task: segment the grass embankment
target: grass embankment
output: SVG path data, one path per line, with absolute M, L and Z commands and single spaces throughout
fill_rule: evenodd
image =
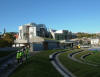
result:
M 59 73 L 52 65 L 49 60 L 49 55 L 55 52 L 56 51 L 61 51 L 59 50 L 50 50 L 46 51 L 40 52 L 36 54 L 32 57 L 31 58 L 31 59 L 27 64 L 25 63 L 21 65 L 21 66 L 16 69 L 16 71 L 9 77 L 62 77 Z
M 90 65 L 79 63 L 72 60 L 67 57 L 68 54 L 76 51 L 69 51 L 65 53 L 62 53 L 59 57 L 59 58 L 61 62 L 65 67 L 69 69 L 69 71 L 70 71 L 78 77 L 100 77 L 100 67 L 98 66 L 99 67 L 94 67 Z
M 91 51 L 85 50 L 83 52 L 79 52 L 81 53 L 75 55 L 75 58 L 84 62 L 83 58 L 82 60 L 81 57 L 81 56 L 85 55 L 89 53 L 91 53 Z
M 75 55 L 75 58 L 82 61 L 86 63 L 96 64 L 100 64 L 100 58 L 99 60 L 100 56 L 100 52 L 95 51 L 91 51 L 85 50 L 85 51 Z M 88 54 L 88 53 L 92 53 L 92 54 L 84 58 L 84 60 L 80 58 L 83 57 L 81 56 Z
M 90 62 L 95 64 L 99 64 L 100 66 L 100 52 L 95 52 L 95 54 L 87 56 L 85 59 L 85 61 Z M 91 50 L 91 52 L 92 52 L 92 51 Z
M 8 56 L 10 54 L 16 52 L 14 51 L 0 51 L 0 58 L 6 56 Z

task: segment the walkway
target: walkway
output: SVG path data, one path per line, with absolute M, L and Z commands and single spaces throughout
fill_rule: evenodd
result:
M 16 53 L 13 53 L 9 55 L 0 60 L 0 77 L 7 77 L 13 72 L 16 67 L 17 69 L 18 64 L 17 66 L 16 57 Z
M 75 76 L 66 68 L 62 65 L 58 58 L 58 57 L 61 53 L 65 53 L 65 51 L 61 51 L 54 53 L 49 56 L 49 58 L 53 66 L 59 71 L 62 76 L 67 77 L 77 77 Z

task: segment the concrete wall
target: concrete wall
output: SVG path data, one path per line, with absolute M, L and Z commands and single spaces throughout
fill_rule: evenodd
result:
M 36 33 L 36 27 L 29 27 L 29 37 L 30 39 L 36 36 L 37 36 Z
M 31 38 L 30 40 L 31 44 L 33 42 L 37 43 L 35 42 L 39 43 L 44 41 L 44 38 L 36 36 L 36 37 Z
M 27 30 L 26 26 L 19 26 L 19 35 L 18 39 L 22 39 L 26 40 L 26 36 L 24 35 L 27 31 Z

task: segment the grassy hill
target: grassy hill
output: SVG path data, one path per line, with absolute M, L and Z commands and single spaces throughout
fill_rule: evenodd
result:
M 95 54 L 88 56 L 85 58 L 85 61 L 96 64 L 100 65 L 100 52 L 97 51 Z
M 15 71 L 14 72 L 10 77 L 62 77 L 59 73 L 52 65 L 49 60 L 49 55 L 53 53 L 53 52 L 60 51 L 58 50 L 50 50 L 46 51 L 40 52 L 36 54 L 32 57 L 31 58 L 28 63 L 26 63 L 22 64 L 19 68 L 15 69 L 17 70 Z
M 46 51 L 40 52 L 31 57 L 29 61 L 27 62 L 29 63 L 25 63 L 23 64 L 14 71 L 14 73 L 9 77 L 62 77 L 59 73 L 52 65 L 49 60 L 49 55 L 57 51 L 61 51 L 59 50 L 50 50 Z M 80 63 L 72 60 L 67 57 L 69 53 L 77 52 L 79 50 L 77 49 L 73 50 L 68 51 L 68 49 L 66 53 L 63 53 L 59 55 L 59 59 L 64 66 L 69 69 L 69 71 L 76 75 L 78 77 L 100 77 L 100 66 L 93 66 L 86 64 Z M 88 57 L 85 58 L 85 62 L 89 62 L 90 61 L 98 63 L 100 63 L 100 52 L 97 52 L 93 54 L 88 56 Z M 87 51 L 86 49 L 86 52 L 81 52 L 81 53 L 76 55 L 75 58 L 76 58 L 82 61 L 80 58 L 83 54 L 84 55 L 92 52 L 94 51 Z
M 71 71 L 72 73 L 75 74 L 77 77 L 100 77 L 100 66 L 92 66 L 87 64 L 78 63 L 79 63 L 70 59 L 67 56 L 69 53 L 75 52 L 75 50 L 72 51 L 67 51 L 66 53 L 63 53 L 59 56 L 59 58 L 61 62 L 65 67 L 68 68 L 70 72 Z M 98 59 L 98 57 L 95 58 L 95 59 Z M 88 52 L 87 53 L 85 52 L 86 55 Z M 90 57 L 94 55 L 91 55 Z M 92 58 L 89 58 L 89 59 L 92 59 Z M 84 52 L 81 52 L 84 53 Z M 91 52 L 89 51 L 89 52 Z M 99 54 L 98 55 L 99 56 Z M 78 56 L 78 55 L 77 56 Z M 100 58 L 99 58 L 100 59 Z

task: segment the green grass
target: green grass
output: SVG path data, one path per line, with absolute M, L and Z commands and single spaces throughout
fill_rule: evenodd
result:
M 0 51 L 0 58 L 6 56 L 7 56 L 12 53 L 16 51 Z
M 56 51 L 60 51 L 58 50 L 50 50 L 46 51 L 40 52 L 36 54 L 32 57 L 31 58 L 29 62 L 27 63 L 22 64 L 20 67 L 18 67 L 10 77 L 62 77 L 59 73 L 52 65 L 49 60 L 49 55 L 55 52 Z
M 100 77 L 100 67 L 98 66 L 99 67 L 94 67 L 90 65 L 79 63 L 72 60 L 67 57 L 68 54 L 76 51 L 67 51 L 66 53 L 62 53 L 59 57 L 59 58 L 61 62 L 65 67 L 69 69 L 69 71 L 70 71 L 78 77 Z
M 88 62 L 89 62 L 93 63 L 98 64 L 100 65 L 100 52 L 96 52 L 95 54 L 88 56 L 84 59 Z
M 79 60 L 84 62 L 85 61 L 81 59 L 81 55 L 82 56 L 86 54 L 91 53 L 91 51 L 86 50 L 80 53 L 75 55 L 75 58 Z
M 75 58 L 82 61 L 86 63 L 96 64 L 100 64 L 100 52 L 91 51 L 85 50 L 85 52 L 82 52 L 76 55 L 75 54 Z M 95 53 L 93 54 L 88 56 L 84 59 L 85 60 L 81 59 L 81 55 L 82 56 L 86 54 L 88 54 L 89 53 Z
M 55 39 L 49 38 L 44 38 L 44 40 L 50 40 L 58 42 L 60 41 Z

